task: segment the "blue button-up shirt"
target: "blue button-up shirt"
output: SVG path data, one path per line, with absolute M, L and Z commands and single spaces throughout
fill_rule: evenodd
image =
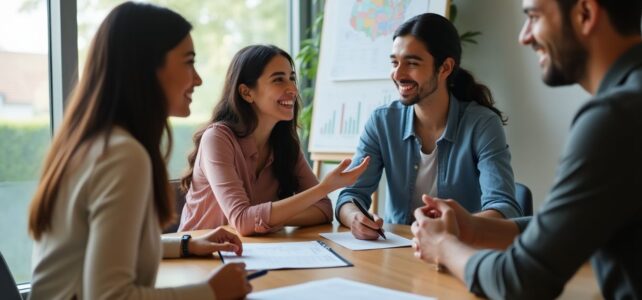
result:
M 522 216 L 521 209 L 515 199 L 513 172 L 510 163 L 510 154 L 499 116 L 489 109 L 474 102 L 465 102 L 459 101 L 451 95 L 446 128 L 441 138 L 437 141 L 438 153 L 438 167 L 437 182 L 438 198 L 453 198 L 472 213 L 491 209 L 499 212 L 508 218 Z M 384 168 L 388 184 L 384 219 L 385 223 L 408 224 L 414 220 L 412 209 L 416 179 L 421 158 L 420 153 L 421 146 L 413 126 L 415 117 L 414 106 L 405 106 L 399 101 L 394 101 L 389 105 L 380 107 L 373 111 L 366 124 L 352 162 L 352 167 L 360 163 L 365 156 L 370 156 L 371 160 L 367 169 L 353 185 L 346 188 L 340 193 L 336 208 L 337 217 L 342 205 L 354 198 L 369 208 L 371 201 L 370 196 L 377 188 Z

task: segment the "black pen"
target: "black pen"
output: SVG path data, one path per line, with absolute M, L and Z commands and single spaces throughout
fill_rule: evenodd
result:
M 246 278 L 248 281 L 265 275 L 268 273 L 268 270 L 259 270 L 250 274 L 246 275 Z
M 373 217 L 356 199 L 352 198 L 351 201 L 366 217 L 374 222 L 374 218 Z M 382 229 L 380 227 L 377 231 L 382 238 L 387 239 Z

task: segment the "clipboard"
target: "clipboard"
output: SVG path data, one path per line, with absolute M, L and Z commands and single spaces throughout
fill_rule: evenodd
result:
M 345 267 L 353 267 L 354 265 L 349 261 L 343 257 L 335 251 L 329 246 L 325 243 L 323 241 L 317 240 L 318 243 L 329 251 L 333 254 L 339 259 L 341 260 L 346 264 Z

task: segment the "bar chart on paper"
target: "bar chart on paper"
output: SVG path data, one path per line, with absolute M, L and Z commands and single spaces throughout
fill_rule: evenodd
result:
M 332 90 L 323 98 L 332 100 L 315 105 L 313 121 L 316 125 L 312 129 L 310 148 L 311 151 L 322 152 L 353 152 L 357 145 L 359 137 L 371 113 L 375 108 L 387 105 L 391 103 L 396 95 L 394 87 L 390 88 L 368 89 L 359 90 L 352 87 L 353 91 L 341 93 L 339 89 Z
M 323 124 L 321 130 L 320 134 L 325 135 L 357 135 L 359 132 L 359 127 L 361 119 L 361 113 L 362 103 L 358 101 L 356 111 L 357 112 L 346 112 L 346 103 L 342 103 L 340 109 L 332 111 L 332 117 Z M 356 117 L 354 114 L 356 113 Z

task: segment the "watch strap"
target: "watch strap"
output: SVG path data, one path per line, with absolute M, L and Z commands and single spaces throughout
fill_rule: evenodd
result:
M 181 250 L 181 257 L 186 257 L 190 256 L 189 250 L 188 248 L 189 240 L 191 239 L 191 235 L 187 234 L 186 234 L 181 237 L 181 244 L 180 242 Z

